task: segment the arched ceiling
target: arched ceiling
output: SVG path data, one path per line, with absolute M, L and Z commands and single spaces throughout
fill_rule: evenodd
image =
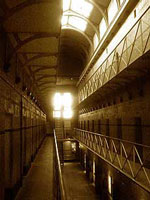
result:
M 83 1 L 79 0 L 64 0 L 63 12 L 62 23 L 62 27 L 60 41 L 60 60 L 59 64 L 58 75 L 64 75 L 64 73 L 71 77 L 79 77 L 90 57 L 92 52 L 93 44 L 93 38 L 94 34 L 96 34 L 99 40 L 100 35 L 99 32 L 99 23 L 103 16 L 107 24 L 108 24 L 107 19 L 107 14 L 106 10 L 110 1 L 110 0 L 103 1 L 101 0 L 87 0 Z M 84 24 L 87 24 L 85 30 L 83 30 L 84 28 Z M 79 26 L 81 22 L 82 26 Z M 74 23 L 77 21 L 77 24 Z
M 26 69 L 34 81 L 36 93 L 39 99 L 44 106 L 46 101 L 47 102 L 50 95 L 55 89 L 57 85 L 75 85 L 76 82 L 91 54 L 94 33 L 99 34 L 99 29 L 98 24 L 103 16 L 107 24 L 107 16 L 106 9 L 110 1 L 111 0 L 84 0 L 91 4 L 93 8 L 89 17 L 85 16 L 85 15 L 75 11 L 71 7 L 63 13 L 62 5 L 60 0 L 0 0 L 0 19 L 3 23 L 3 27 L 11 44 L 14 48 L 14 52 L 21 63 L 22 67 Z M 73 17 L 79 18 L 85 21 L 87 25 L 85 32 L 68 23 L 61 27 L 61 20 L 62 16 Z M 70 7 L 72 1 L 70 1 Z
M 79 32 L 72 29 L 63 29 L 61 33 L 60 48 L 60 63 L 58 71 L 58 75 L 65 75 L 74 77 L 79 77 L 84 67 L 86 61 L 89 55 L 90 45 L 86 38 L 81 34 Z

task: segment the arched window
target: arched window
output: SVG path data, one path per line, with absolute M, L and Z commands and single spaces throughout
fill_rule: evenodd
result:
M 116 0 L 111 0 L 110 4 L 109 5 L 107 10 L 108 12 L 108 23 L 110 24 L 115 16 L 118 10 L 117 4 Z
M 97 47 L 99 42 L 98 38 L 96 34 L 94 34 L 93 41 L 94 47 L 94 51 Z
M 100 38 L 102 38 L 104 34 L 105 33 L 107 28 L 104 18 L 103 18 L 100 23 Z

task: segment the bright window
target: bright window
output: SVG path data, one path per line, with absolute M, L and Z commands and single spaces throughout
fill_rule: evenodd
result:
M 111 3 L 109 4 L 108 11 L 108 19 L 109 23 L 111 23 L 113 19 L 117 12 L 118 8 L 117 9 L 117 4 L 116 0 L 111 0 Z
M 54 97 L 54 110 L 60 110 L 62 106 L 61 94 L 60 93 L 56 93 Z
M 102 38 L 104 34 L 105 33 L 107 28 L 104 18 L 103 18 L 100 23 L 100 37 Z
M 70 0 L 63 0 L 63 11 L 69 10 L 70 6 Z
M 73 11 L 78 14 L 82 16 L 89 17 L 93 8 L 93 5 L 90 3 L 84 0 L 63 0 L 63 9 L 64 13 L 66 11 Z M 70 17 L 64 14 L 62 18 L 61 25 L 62 23 L 62 27 L 63 26 L 67 25 L 68 26 L 70 25 L 82 31 L 86 31 L 85 30 L 87 26 L 87 21 L 79 17 L 70 16 Z
M 76 12 L 80 14 L 86 16 L 84 17 L 89 17 L 93 8 L 93 5 L 83 0 L 72 0 L 71 9 Z
M 80 31 L 85 31 L 87 24 L 88 23 L 84 20 L 77 17 L 69 17 L 68 23 L 73 26 L 76 27 L 76 28 L 82 30 Z
M 68 119 L 72 117 L 72 110 L 64 110 L 63 113 L 63 118 Z
M 93 38 L 94 47 L 94 51 L 96 49 L 99 42 L 97 35 L 95 34 Z
M 66 25 L 68 22 L 68 16 L 63 16 L 62 19 L 61 23 L 62 25 Z
M 121 4 L 126 0 L 120 0 L 120 4 Z
M 64 109 L 71 108 L 72 104 L 72 97 L 70 93 L 64 93 L 63 97 L 63 101 Z
M 72 97 L 71 93 L 55 93 L 53 101 L 54 108 L 53 115 L 54 118 L 59 118 L 63 116 L 63 118 L 69 119 L 70 118 L 71 118 L 73 114 L 72 109 Z
M 61 112 L 59 111 L 53 111 L 53 117 L 56 118 L 60 118 L 61 116 Z

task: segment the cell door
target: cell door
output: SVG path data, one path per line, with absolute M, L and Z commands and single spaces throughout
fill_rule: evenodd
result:
M 4 144 L 4 159 L 5 157 L 4 166 L 5 166 L 4 171 L 5 177 L 4 175 L 5 181 L 5 189 L 12 187 L 11 186 L 12 179 L 13 167 L 13 134 L 12 130 L 13 122 L 13 116 L 10 114 L 6 114 L 5 117 L 5 127 Z M 5 197 L 7 194 L 7 190 L 5 193 Z

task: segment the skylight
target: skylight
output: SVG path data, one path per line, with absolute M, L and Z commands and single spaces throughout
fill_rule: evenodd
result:
M 84 20 L 78 17 L 68 16 L 64 16 L 63 15 L 62 20 L 61 22 L 62 26 L 67 26 L 65 27 L 69 26 L 69 25 L 74 27 L 82 31 L 85 31 L 87 24 L 88 23 Z
M 72 0 L 71 6 L 71 10 L 72 10 L 80 14 L 86 16 L 84 17 L 89 17 L 93 8 L 93 5 L 89 3 L 84 0 Z
M 64 12 L 69 11 L 71 12 L 72 11 L 80 15 L 88 18 L 90 15 L 93 8 L 93 5 L 85 0 L 63 0 L 63 10 Z M 87 25 L 87 21 L 79 17 L 75 16 L 70 16 L 65 13 L 64 14 L 61 22 L 62 26 L 68 26 L 70 25 L 82 31 L 85 31 Z
M 85 31 L 87 24 L 88 23 L 84 20 L 77 17 L 69 17 L 68 23 L 73 26 L 81 30 L 81 31 Z
M 61 23 L 62 25 L 66 25 L 68 22 L 68 16 L 63 16 L 62 19 Z
M 70 0 L 63 0 L 63 11 L 69 10 L 70 6 Z

